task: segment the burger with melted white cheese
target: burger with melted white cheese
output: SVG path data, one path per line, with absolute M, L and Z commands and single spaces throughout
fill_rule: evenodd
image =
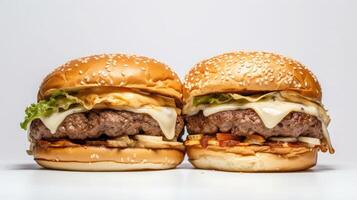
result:
M 189 134 L 185 144 L 190 162 L 198 168 L 232 171 L 258 172 L 265 171 L 295 171 L 308 169 L 316 165 L 318 151 L 334 153 L 327 129 L 330 120 L 321 102 L 321 88 L 316 78 L 308 69 L 298 62 L 280 55 L 263 52 L 237 52 L 220 55 L 203 61 L 192 68 L 185 78 L 184 89 L 184 105 L 183 112 Z
M 58 68 L 46 77 L 40 87 L 38 94 L 38 102 L 29 106 L 26 110 L 25 120 L 21 123 L 21 127 L 28 130 L 31 144 L 29 152 L 38 164 L 47 168 L 69 170 L 106 171 L 156 169 L 164 169 L 173 168 L 182 162 L 184 155 L 184 147 L 180 139 L 183 132 L 184 123 L 181 116 L 182 98 L 182 85 L 178 77 L 168 66 L 153 59 L 139 56 L 119 54 L 110 54 L 85 57 L 71 61 Z

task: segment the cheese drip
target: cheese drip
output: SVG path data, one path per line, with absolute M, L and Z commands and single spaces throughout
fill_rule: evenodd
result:
M 174 138 L 175 134 L 175 131 L 177 114 L 174 108 L 168 107 L 155 107 L 145 106 L 145 107 L 133 109 L 126 109 L 126 110 L 137 113 L 144 113 L 149 115 L 158 122 L 159 125 L 165 137 L 170 140 Z
M 81 107 L 77 107 L 77 108 L 70 109 L 63 112 L 60 112 L 54 113 L 51 115 L 47 117 L 42 117 L 40 118 L 41 120 L 44 124 L 50 131 L 53 135 L 55 133 L 58 127 L 63 121 L 67 116 L 72 114 L 86 111 L 86 109 Z
M 137 113 L 144 113 L 149 115 L 157 121 L 165 137 L 170 140 L 174 138 L 175 134 L 176 121 L 177 115 L 175 108 L 167 107 L 158 107 L 144 106 L 140 108 L 112 108 L 119 110 L 124 110 Z M 54 113 L 50 116 L 41 118 L 41 120 L 44 124 L 51 132 L 51 133 L 55 133 L 58 127 L 68 115 L 87 111 L 86 109 L 81 107 L 77 107 L 63 112 Z

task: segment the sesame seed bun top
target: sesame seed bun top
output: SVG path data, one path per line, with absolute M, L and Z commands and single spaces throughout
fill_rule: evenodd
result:
M 59 67 L 46 77 L 41 84 L 38 94 L 38 100 L 42 100 L 57 90 L 72 91 L 88 88 L 99 87 L 116 87 L 133 89 L 137 89 L 162 95 L 172 97 L 181 102 L 182 96 L 182 85 L 178 76 L 166 65 L 153 59 L 141 56 L 118 54 L 105 54 L 101 55 L 95 55 L 72 60 Z
M 283 56 L 271 53 L 263 52 L 233 52 L 216 56 L 203 61 L 195 65 L 186 76 L 183 90 L 184 100 L 187 100 L 191 97 L 214 93 L 234 92 L 244 94 L 275 91 L 294 91 L 304 96 L 320 102 L 322 94 L 319 83 L 315 76 L 304 66 L 299 62 Z

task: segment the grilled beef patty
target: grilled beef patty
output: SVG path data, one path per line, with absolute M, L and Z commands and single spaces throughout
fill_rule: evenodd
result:
M 191 134 L 214 134 L 219 132 L 224 133 L 230 133 L 236 136 L 246 136 L 257 133 L 267 138 L 273 136 L 281 136 L 290 137 L 307 136 L 321 139 L 323 137 L 321 121 L 317 117 L 301 112 L 292 112 L 285 117 L 281 122 L 271 129 L 266 128 L 259 116 L 253 109 L 242 109 L 240 110 L 224 111 L 216 113 L 206 117 L 201 112 L 195 115 L 185 117 L 188 132 Z
M 51 133 L 49 129 L 45 126 L 41 120 L 37 119 L 32 122 L 30 128 L 30 137 L 36 140 L 45 139 L 85 139 L 89 138 L 92 139 L 102 137 L 100 136 L 117 137 L 127 135 L 145 134 L 155 136 L 163 136 L 163 133 L 157 121 L 147 114 L 135 113 L 127 111 L 111 110 L 92 110 L 84 113 L 77 113 L 67 116 L 57 129 L 55 133 Z M 178 115 L 176 122 L 175 135 L 179 138 L 183 131 L 184 122 L 182 117 Z

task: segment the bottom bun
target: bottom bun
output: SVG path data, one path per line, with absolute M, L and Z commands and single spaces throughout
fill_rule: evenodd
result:
M 176 167 L 177 166 L 173 164 L 155 163 L 122 163 L 105 161 L 99 162 L 89 162 L 85 163 L 79 162 L 72 162 L 50 161 L 37 159 L 36 162 L 41 166 L 45 168 L 52 169 L 62 170 L 81 171 L 124 171 L 147 170 L 171 169 Z
M 285 157 L 282 155 L 278 154 L 258 152 L 253 155 L 244 155 L 233 153 L 226 152 L 222 151 L 218 151 L 207 149 L 201 147 L 193 146 L 189 147 L 187 146 L 186 148 L 189 160 L 196 168 L 206 169 L 210 169 L 226 171 L 249 172 L 275 172 L 298 171 L 305 170 L 310 168 L 316 165 L 318 149 L 315 148 L 311 151 L 300 154 L 293 157 Z
M 32 151 L 36 162 L 40 165 L 45 168 L 64 170 L 87 171 L 122 171 L 139 170 L 162 169 L 169 169 L 174 168 L 181 163 L 184 157 L 184 152 L 173 149 L 157 149 L 135 148 L 113 148 L 89 146 L 71 147 L 43 147 L 35 145 Z

